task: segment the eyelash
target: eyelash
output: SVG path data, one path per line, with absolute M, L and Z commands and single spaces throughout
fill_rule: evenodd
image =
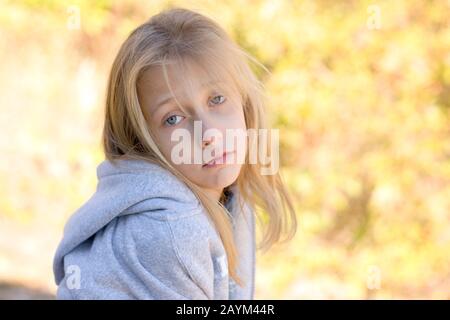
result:
M 164 120 L 164 125 L 169 127 L 177 125 L 180 122 L 178 122 L 174 124 L 169 124 L 168 125 L 167 120 L 173 117 L 184 117 L 182 116 L 176 115 L 172 115 L 168 117 Z M 221 95 L 215 95 L 210 101 L 218 97 L 223 97 L 223 101 L 219 103 L 215 104 L 217 105 L 220 105 L 224 103 L 225 103 L 226 99 L 227 100 L 225 96 Z

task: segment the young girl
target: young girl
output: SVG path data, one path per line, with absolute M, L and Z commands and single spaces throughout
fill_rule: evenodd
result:
M 261 175 L 262 164 L 249 162 L 250 143 L 238 145 L 226 141 L 226 130 L 265 129 L 262 86 L 248 66 L 248 59 L 256 61 L 238 47 L 214 21 L 200 14 L 184 9 L 172 9 L 161 12 L 133 31 L 121 47 L 112 67 L 107 94 L 103 142 L 106 159 L 97 167 L 98 186 L 94 195 L 71 216 L 64 229 L 64 236 L 55 254 L 54 269 L 58 299 L 253 299 L 255 272 L 255 214 L 264 230 L 260 248 L 267 248 L 280 239 L 284 232 L 289 240 L 296 231 L 296 219 L 291 201 L 278 173 Z M 180 132 L 188 133 L 191 139 L 184 142 L 182 150 L 184 162 L 175 161 L 179 144 L 173 136 Z M 193 160 L 198 149 L 203 154 L 200 162 Z M 244 161 L 237 161 L 243 150 Z M 217 134 L 207 135 L 212 130 Z

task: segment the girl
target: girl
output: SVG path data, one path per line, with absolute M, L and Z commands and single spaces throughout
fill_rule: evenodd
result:
M 255 224 L 256 208 L 265 213 L 264 220 L 259 219 L 261 226 L 266 226 L 260 248 L 267 248 L 280 239 L 283 232 L 290 240 L 296 231 L 295 212 L 279 174 L 261 175 L 261 163 L 249 163 L 249 142 L 238 145 L 226 141 L 226 130 L 265 129 L 262 86 L 250 69 L 247 59 L 257 62 L 238 47 L 214 21 L 195 12 L 178 8 L 161 12 L 133 31 L 121 47 L 112 67 L 107 92 L 103 145 L 106 158 L 97 168 L 98 185 L 95 194 L 71 216 L 64 229 L 64 236 L 53 259 L 58 299 L 253 299 L 255 271 Z M 181 149 L 184 161 L 175 161 L 179 147 L 173 139 L 180 132 L 192 137 L 184 142 Z M 192 154 L 200 149 L 203 161 L 195 162 Z M 196 131 L 197 123 L 201 123 L 200 140 Z

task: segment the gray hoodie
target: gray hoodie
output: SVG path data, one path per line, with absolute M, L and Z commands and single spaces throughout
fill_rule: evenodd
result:
M 126 159 L 113 163 L 105 159 L 97 168 L 98 182 L 96 192 L 69 219 L 64 229 L 64 235 L 56 251 L 53 264 L 58 299 L 253 299 L 255 270 L 255 221 L 253 208 L 242 202 L 243 210 L 239 204 L 240 200 L 237 187 L 232 187 L 231 199 L 225 204 L 232 218 L 235 241 L 239 255 L 238 274 L 245 283 L 243 287 L 238 286 L 228 274 L 226 254 L 221 240 L 204 208 L 189 188 L 171 173 L 160 166 L 143 161 Z

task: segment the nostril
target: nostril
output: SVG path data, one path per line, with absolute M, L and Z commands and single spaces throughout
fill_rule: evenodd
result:
M 210 137 L 212 138 L 209 138 L 209 140 L 203 140 L 203 147 L 210 145 L 213 141 L 214 137 Z

